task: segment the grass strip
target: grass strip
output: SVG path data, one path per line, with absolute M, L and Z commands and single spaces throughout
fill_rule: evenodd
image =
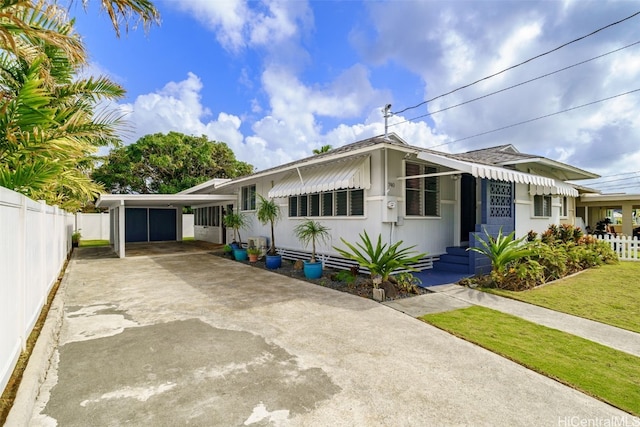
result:
M 517 292 L 494 289 L 483 289 L 484 291 L 581 317 L 640 333 L 640 262 L 627 261 L 590 269 L 572 277 L 568 277 L 542 287 L 521 292 Z
M 640 358 L 567 333 L 529 322 L 517 317 L 479 306 L 446 312 L 426 315 L 419 319 L 507 358 L 526 367 L 608 403 L 634 415 L 640 415 Z
M 98 239 L 94 240 L 80 240 L 79 243 L 79 247 L 92 247 L 109 246 L 109 240 L 105 240 Z

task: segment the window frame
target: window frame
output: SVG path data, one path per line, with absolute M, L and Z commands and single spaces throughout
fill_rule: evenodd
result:
M 418 176 L 437 173 L 440 171 L 438 167 L 433 165 L 406 161 L 404 165 L 405 178 L 404 183 L 404 192 L 405 200 L 404 205 L 405 217 L 410 218 L 440 218 L 441 212 L 441 182 L 439 176 L 410 178 L 412 176 Z M 428 212 L 427 206 L 433 205 L 435 212 Z M 414 169 L 409 172 L 409 168 Z
M 552 215 L 552 195 L 534 195 L 533 206 L 533 217 L 538 218 L 550 218 Z
M 329 191 L 296 195 L 288 197 L 288 214 L 289 218 L 301 218 L 305 217 L 322 218 L 364 218 L 366 215 L 366 195 L 364 189 L 355 188 L 353 189 L 340 189 Z M 329 207 L 325 206 L 328 201 L 332 205 Z M 351 196 L 355 193 L 359 193 L 357 197 Z M 352 204 L 358 202 L 358 207 Z M 316 211 L 319 215 L 313 215 Z M 315 200 L 317 203 L 317 208 L 315 205 Z M 330 215 L 326 214 L 330 211 Z
M 256 210 L 256 184 L 241 187 L 240 196 L 241 194 L 241 204 L 240 202 L 241 211 L 252 211 Z

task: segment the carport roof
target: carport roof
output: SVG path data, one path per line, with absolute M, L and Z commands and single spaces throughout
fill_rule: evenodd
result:
M 135 207 L 164 206 L 164 207 L 171 206 L 194 206 L 217 201 L 235 201 L 238 196 L 231 194 L 227 195 L 223 194 L 125 194 L 102 194 L 96 203 L 96 207 L 111 208 L 119 206 Z

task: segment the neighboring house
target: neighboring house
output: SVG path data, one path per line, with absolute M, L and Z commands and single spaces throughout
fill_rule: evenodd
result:
M 596 230 L 598 222 L 608 217 L 614 222 L 610 227 L 617 235 L 636 236 L 640 237 L 640 194 L 626 194 L 622 193 L 614 194 L 601 194 L 595 190 L 585 191 L 580 187 L 580 197 L 577 201 L 577 216 L 583 218 L 585 225 L 588 225 L 592 230 Z M 620 217 L 614 217 L 617 213 Z
M 304 250 L 294 235 L 293 228 L 304 218 L 315 218 L 331 229 L 331 241 L 318 247 L 318 252 L 338 256 L 333 246 L 345 247 L 339 238 L 355 243 L 363 231 L 376 238 L 380 233 L 385 242 L 403 241 L 406 246 L 415 245 L 417 251 L 429 253 L 427 260 L 436 261 L 434 267 L 472 274 L 487 270 L 487 260 L 463 248 L 476 244 L 475 235 L 486 230 L 495 235 L 501 228 L 505 234 L 515 230 L 518 237 L 530 231 L 543 232 L 551 224 L 576 224 L 576 199 L 579 195 L 575 187 L 564 181 L 597 178 L 595 174 L 547 158 L 519 153 L 511 144 L 459 154 L 449 154 L 409 145 L 394 134 L 367 139 L 300 160 L 232 180 L 211 180 L 175 195 L 183 198 L 211 196 L 218 199 L 193 203 L 195 210 L 195 238 L 218 243 L 230 242 L 233 230 L 225 230 L 222 219 L 225 213 L 232 210 L 247 213 L 251 226 L 242 232 L 244 243 L 249 237 L 270 236 L 269 228 L 258 223 L 254 214 L 259 195 L 277 200 L 282 212 L 281 219 L 276 225 L 276 244 L 279 249 Z

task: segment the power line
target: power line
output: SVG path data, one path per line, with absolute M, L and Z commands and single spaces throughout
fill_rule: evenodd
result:
M 402 124 L 439 113 L 444 111 L 468 104 L 488 97 L 541 79 L 575 67 L 620 51 L 636 45 L 640 44 L 640 40 L 633 43 L 597 56 L 568 66 L 542 75 L 513 85 L 466 101 L 431 112 L 409 119 L 387 125 L 390 127 Z
M 590 33 L 565 43 L 555 48 L 535 56 L 517 64 L 504 69 L 500 71 L 465 85 L 443 94 L 422 102 L 410 107 L 405 108 L 397 112 L 391 112 L 395 115 L 400 114 L 406 111 L 420 107 L 420 106 L 474 85 L 481 82 L 528 63 L 534 60 L 559 50 L 569 45 L 584 39 L 606 29 L 619 24 L 640 14 L 640 11 L 639 11 L 625 18 L 602 27 Z
M 470 139 L 492 133 L 507 129 L 539 120 L 574 110 L 609 100 L 623 96 L 640 91 L 640 88 L 623 93 L 605 98 L 591 102 L 552 113 L 541 116 L 516 123 L 473 135 L 429 147 L 429 148 L 433 148 L 458 142 Z
M 623 178 L 621 178 L 603 181 L 590 183 L 589 185 L 596 185 L 607 184 L 607 183 L 623 181 L 631 180 L 640 178 L 640 175 L 638 175 L 637 176 L 638 172 L 633 172 L 628 174 L 637 174 L 634 176 Z

